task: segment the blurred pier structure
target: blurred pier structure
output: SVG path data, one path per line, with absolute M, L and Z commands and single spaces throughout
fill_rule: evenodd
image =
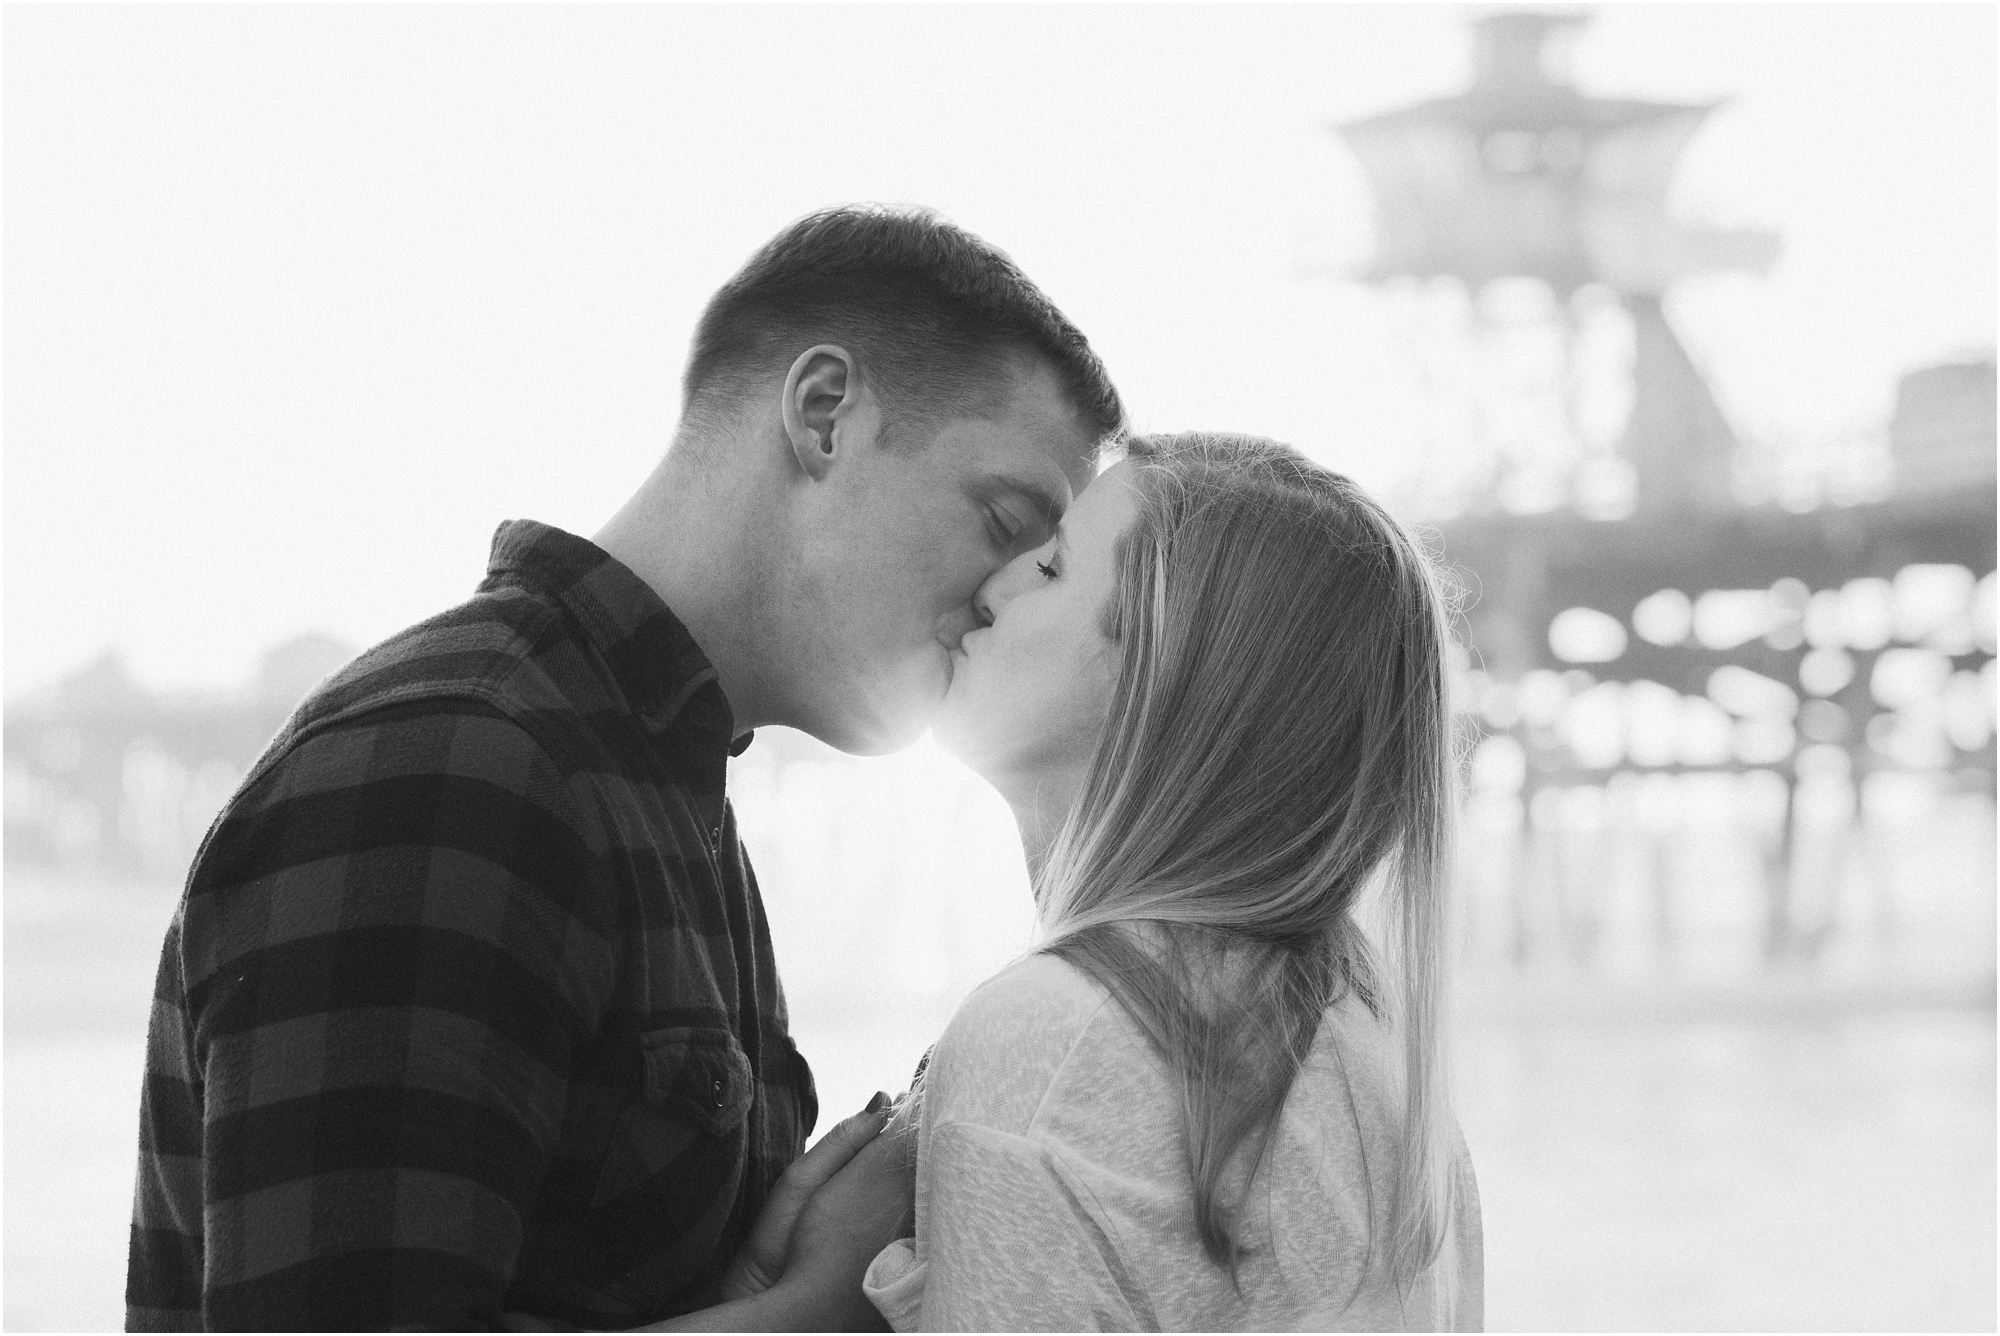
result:
M 319 680 L 346 662 L 355 651 L 331 637 L 315 633 L 297 637 L 268 650 L 251 679 L 235 690 L 171 693 L 149 691 L 132 678 L 121 656 L 112 651 L 48 687 L 8 703 L 5 722 L 5 845 L 7 862 L 85 878 L 139 878 L 179 884 L 210 822 L 299 701 Z
M 1671 285 L 1702 272 L 1767 269 L 1779 251 L 1774 235 L 1676 222 L 1667 205 L 1679 156 L 1717 105 L 1585 96 L 1567 79 L 1563 56 L 1586 19 L 1577 14 L 1499 13 L 1474 21 L 1474 80 L 1469 90 L 1338 126 L 1376 191 L 1377 253 L 1360 275 L 1386 294 L 1421 366 L 1434 418 L 1432 457 L 1406 507 L 1430 522 L 1463 587 L 1468 655 L 1457 676 L 1458 705 L 1473 729 L 1465 866 L 1473 955 L 1492 970 L 1544 978 L 1923 985 L 1991 1001 L 1993 972 L 1995 378 L 1991 351 L 1908 372 L 1885 430 L 1782 457 L 1743 442 L 1669 319 Z

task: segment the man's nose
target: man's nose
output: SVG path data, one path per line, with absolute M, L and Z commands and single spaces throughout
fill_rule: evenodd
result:
M 1022 554 L 993 572 L 975 591 L 968 606 L 969 613 L 977 619 L 958 634 L 992 624 L 999 610 L 1018 593 L 1032 582 L 1033 577 L 1027 574 L 1033 567 L 1032 554 Z
M 1025 562 L 1018 558 L 1001 567 L 984 581 L 973 596 L 972 605 L 979 618 L 979 625 L 991 625 L 997 613 L 1018 591 L 1020 584 L 1019 573 Z
M 939 621 L 938 639 L 949 648 L 957 649 L 966 633 L 991 623 L 991 615 L 977 604 L 977 593 L 975 599 L 952 610 Z

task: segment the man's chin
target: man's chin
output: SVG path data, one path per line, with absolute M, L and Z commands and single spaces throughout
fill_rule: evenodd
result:
M 942 711 L 953 679 L 950 654 L 924 655 L 919 662 L 909 663 L 896 676 L 875 678 L 873 691 L 856 691 L 846 700 L 861 707 L 842 710 L 839 697 L 821 699 L 824 715 L 817 725 L 806 730 L 827 744 L 849 754 L 860 756 L 884 755 L 904 750 L 922 738 Z
M 845 720 L 838 739 L 822 734 L 822 740 L 844 752 L 859 756 L 885 755 L 901 751 L 914 744 L 932 729 L 934 719 L 939 713 L 939 700 L 932 699 L 916 702 L 896 702 L 893 707 L 878 710 L 868 718 Z
M 916 742 L 923 734 L 923 729 L 912 730 L 897 730 L 893 732 L 875 731 L 854 734 L 848 741 L 834 744 L 839 750 L 854 756 L 869 757 L 889 755 L 905 750 Z
M 961 688 L 947 691 L 931 720 L 932 740 L 943 750 L 962 759 L 977 737 L 976 721 L 969 707 L 968 689 Z

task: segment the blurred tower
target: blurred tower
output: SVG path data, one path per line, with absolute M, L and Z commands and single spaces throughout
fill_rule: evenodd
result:
M 1468 575 L 1467 658 L 1460 696 L 1486 733 L 1471 780 L 1490 800 L 1489 919 L 1516 959 L 1600 960 L 1599 929 L 1610 922 L 1656 924 L 1650 944 L 1619 959 L 1673 958 L 1693 939 L 1692 903 L 1735 916 L 1722 941 L 1771 961 L 1812 959 L 1829 940 L 1881 938 L 1829 898 L 1847 876 L 1848 834 L 1825 835 L 1828 794 L 1850 804 L 1878 780 L 1905 771 L 1992 792 L 1993 369 L 1989 355 L 1916 370 L 1902 381 L 1890 430 L 1896 485 L 1884 495 L 1801 507 L 1734 496 L 1736 440 L 1722 409 L 1662 311 L 1671 284 L 1693 273 L 1766 268 L 1777 254 L 1773 235 L 1676 223 L 1668 194 L 1680 156 L 1718 102 L 1675 103 L 1583 96 L 1563 64 L 1582 14 L 1514 11 L 1474 21 L 1474 77 L 1466 90 L 1339 126 L 1376 193 L 1377 252 L 1360 276 L 1403 298 L 1386 306 L 1420 335 L 1426 411 L 1444 401 L 1465 420 L 1435 437 L 1455 454 L 1414 472 L 1440 492 L 1408 499 L 1435 512 L 1445 561 Z M 1679 802 L 1702 792 L 1728 794 L 1730 836 L 1758 872 L 1729 890 L 1690 860 L 1715 844 Z M 1618 910 L 1608 895 L 1618 839 L 1641 851 L 1640 897 Z M 1616 794 L 1644 819 L 1619 831 L 1606 817 Z M 1936 587 L 1943 620 L 1927 623 L 1916 591 Z M 1801 830 L 1812 828 L 1819 861 L 1793 862 Z M 1862 873 L 1880 905 L 1893 897 L 1887 874 Z M 1896 674 L 1922 671 L 1932 694 L 1898 688 Z
M 1361 275 L 1469 309 L 1469 445 L 1490 470 L 1472 504 L 1497 498 L 1516 510 L 1550 509 L 1566 500 L 1603 519 L 1631 512 L 1704 510 L 1725 507 L 1735 438 L 1713 395 L 1663 314 L 1662 298 L 1671 283 L 1686 275 L 1730 269 L 1766 270 L 1778 251 L 1775 235 L 1677 224 L 1668 215 L 1668 191 L 1682 152 L 1718 102 L 1676 103 L 1585 96 L 1572 84 L 1565 65 L 1569 44 L 1588 19 L 1579 13 L 1511 12 L 1474 21 L 1474 79 L 1466 91 L 1339 125 L 1376 192 L 1377 253 Z M 1583 344 L 1621 336 L 1629 345 L 1630 379 L 1620 387 L 1600 383 L 1629 373 Z M 1585 400 L 1607 393 L 1625 422 L 1592 425 Z M 1541 474 L 1540 499 L 1518 486 L 1523 469 Z M 1539 413 L 1503 401 L 1526 393 L 1544 400 Z M 1623 312 L 1622 332 L 1603 319 Z

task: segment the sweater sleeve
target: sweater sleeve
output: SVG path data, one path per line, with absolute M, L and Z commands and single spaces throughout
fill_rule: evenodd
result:
M 928 1191 L 930 1228 L 919 1261 L 923 1269 L 919 1322 L 922 1330 L 1134 1330 L 1152 1326 L 1145 1301 L 1124 1272 L 1117 1249 L 1091 1204 L 1089 1190 L 1051 1148 L 1037 1141 L 974 1124 L 952 1122 L 933 1129 L 923 1170 Z

